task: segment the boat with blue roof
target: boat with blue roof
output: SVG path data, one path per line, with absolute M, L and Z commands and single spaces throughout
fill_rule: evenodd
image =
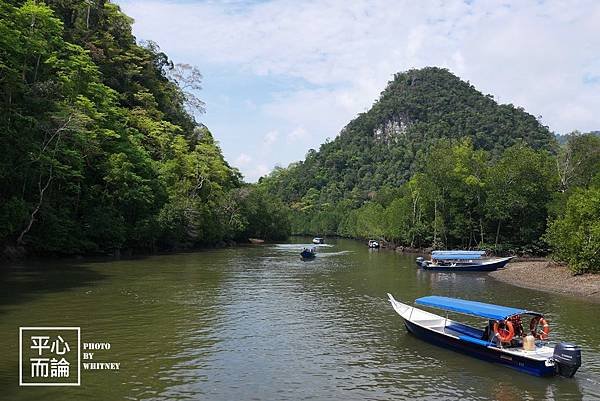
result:
M 550 329 L 547 321 L 541 313 L 529 310 L 441 296 L 428 296 L 416 299 L 414 304 L 446 311 L 445 317 L 396 301 L 392 295 L 388 294 L 389 301 L 394 309 L 402 318 L 408 331 L 418 337 L 431 343 L 537 376 L 557 376 L 572 377 L 581 365 L 581 350 L 577 345 L 562 342 L 554 344 L 549 342 Z M 481 329 L 448 318 L 448 312 L 478 317 L 487 320 Z M 526 319 L 530 319 L 527 330 L 522 326 Z
M 493 258 L 489 258 L 485 257 L 485 251 L 450 250 L 452 251 L 444 250 L 446 251 L 433 251 L 430 260 L 425 260 L 422 256 L 416 259 L 417 266 L 426 270 L 439 271 L 493 271 L 505 266 L 513 257 Z

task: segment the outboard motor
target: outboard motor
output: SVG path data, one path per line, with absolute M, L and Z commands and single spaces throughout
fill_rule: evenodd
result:
M 424 260 L 424 258 L 422 257 L 417 257 L 416 260 L 417 265 L 420 267 L 422 267 Z
M 560 343 L 555 346 L 553 356 L 557 373 L 562 376 L 569 378 L 573 376 L 581 365 L 581 350 L 579 346 L 569 343 Z

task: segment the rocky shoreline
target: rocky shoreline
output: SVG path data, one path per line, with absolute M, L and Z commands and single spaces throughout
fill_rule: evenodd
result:
M 546 259 L 522 259 L 508 264 L 506 268 L 488 273 L 492 278 L 516 286 L 548 292 L 579 297 L 585 297 L 596 302 L 600 302 L 600 275 L 596 274 L 584 274 L 574 276 L 568 269 L 566 265 L 558 264 Z

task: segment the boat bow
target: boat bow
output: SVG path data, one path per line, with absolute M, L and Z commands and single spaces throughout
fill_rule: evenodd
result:
M 394 309 L 401 317 L 405 319 L 409 319 L 410 313 L 413 308 L 412 306 L 399 302 L 396 300 L 394 298 L 389 292 L 388 294 L 388 298 L 391 304 Z

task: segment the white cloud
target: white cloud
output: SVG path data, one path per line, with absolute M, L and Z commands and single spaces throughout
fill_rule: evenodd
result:
M 339 132 L 357 113 L 365 111 L 367 107 L 364 99 L 370 99 L 369 104 L 373 102 L 378 96 L 378 91 L 369 89 L 368 84 L 354 90 L 344 89 L 329 89 L 299 90 L 291 93 L 279 94 L 274 101 L 266 104 L 262 107 L 262 112 L 267 119 L 277 122 L 286 128 L 288 132 L 286 136 L 288 145 L 302 140 L 301 144 L 307 146 L 298 150 L 297 159 L 303 157 L 308 148 L 317 148 L 328 137 L 335 137 Z
M 291 131 L 287 136 L 288 142 L 292 143 L 305 140 L 309 137 L 309 133 L 302 127 L 297 127 Z
M 248 99 L 244 100 L 244 105 L 250 110 L 256 110 L 257 108 L 257 106 L 255 102 L 254 103 L 251 99 Z
M 245 180 L 249 181 L 250 182 L 255 182 L 261 177 L 268 174 L 271 170 L 267 165 L 263 164 L 259 164 L 254 166 L 253 166 L 247 170 L 245 175 L 244 176 Z
M 289 132 L 299 127 L 312 134 L 306 141 L 314 148 L 327 137 L 334 137 L 349 120 L 369 107 L 396 72 L 431 65 L 447 67 L 485 93 L 492 93 L 504 103 L 512 102 L 535 115 L 542 115 L 544 123 L 557 132 L 600 129 L 598 85 L 586 81 L 585 77 L 600 75 L 600 1 L 586 0 L 569 2 L 555 1 L 461 1 L 425 2 L 386 0 L 271 1 L 255 3 L 235 3 L 142 0 L 121 0 L 124 10 L 136 19 L 134 30 L 138 37 L 157 41 L 168 54 L 200 65 L 223 66 L 255 76 L 285 78 L 301 82 L 282 89 L 265 88 L 267 100 L 256 101 L 256 112 L 271 122 L 278 132 Z M 302 157 L 307 149 L 299 149 L 296 158 Z M 257 132 L 254 138 L 260 140 L 262 133 Z M 178 24 L 164 24 L 167 19 Z M 219 132 L 218 136 L 236 133 Z
M 279 136 L 279 132 L 275 130 L 266 133 L 263 139 L 264 145 L 269 148 L 277 141 Z
M 253 160 L 252 157 L 244 153 L 241 153 L 235 160 L 234 165 L 241 167 L 246 166 Z

